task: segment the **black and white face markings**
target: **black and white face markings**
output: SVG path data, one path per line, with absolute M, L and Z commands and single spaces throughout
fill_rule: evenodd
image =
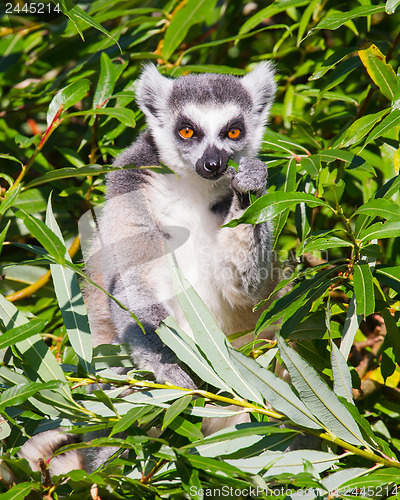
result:
M 197 174 L 206 179 L 215 180 L 219 179 L 225 171 L 229 160 L 235 152 L 243 149 L 246 144 L 246 129 L 244 117 L 232 104 L 222 106 L 222 109 L 193 105 L 185 107 L 185 112 L 178 115 L 174 129 L 176 144 L 184 158 L 194 166 Z M 233 118 L 227 119 L 230 113 Z
M 205 179 L 215 181 L 224 174 L 230 157 L 238 163 L 242 157 L 255 157 L 260 147 L 265 126 L 276 88 L 273 78 L 273 70 L 271 64 L 263 61 L 253 71 L 241 78 L 232 75 L 212 74 L 189 75 L 173 80 L 160 75 L 153 65 L 147 66 L 139 81 L 136 94 L 139 106 L 145 113 L 151 134 L 158 150 L 159 158 L 180 176 L 195 173 Z

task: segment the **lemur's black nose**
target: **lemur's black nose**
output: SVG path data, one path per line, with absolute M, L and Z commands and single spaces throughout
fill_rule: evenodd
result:
M 204 161 L 204 169 L 209 172 L 212 173 L 217 172 L 221 166 L 221 160 L 219 159 L 217 160 L 207 161 Z

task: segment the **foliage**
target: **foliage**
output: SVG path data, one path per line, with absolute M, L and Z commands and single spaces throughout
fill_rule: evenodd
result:
M 100 0 L 76 2 L 61 0 L 46 5 L 48 14 L 28 13 L 17 1 L 4 5 L 0 33 L 0 161 L 1 167 L 0 248 L 2 252 L 0 401 L 1 477 L 2 498 L 78 498 L 84 495 L 118 498 L 200 498 L 213 488 L 224 488 L 234 499 L 248 493 L 259 498 L 296 498 L 295 490 L 311 488 L 308 498 L 328 498 L 328 491 L 337 491 L 335 498 L 396 498 L 396 484 L 400 484 L 399 442 L 399 365 L 400 221 L 399 190 L 400 72 L 396 75 L 400 36 L 399 1 L 276 0 L 266 7 L 253 2 L 204 0 L 171 1 Z M 210 386 L 195 392 L 151 383 L 149 375 L 132 371 L 128 377 L 116 375 L 109 367 L 130 365 L 124 346 L 99 346 L 92 352 L 88 322 L 77 276 L 84 277 L 78 251 L 77 220 L 104 199 L 103 178 L 114 158 L 145 124 L 134 102 L 134 84 L 144 61 L 155 61 L 165 75 L 177 76 L 191 72 L 225 72 L 239 75 L 263 58 L 276 61 L 279 89 L 261 156 L 269 166 L 269 192 L 229 225 L 274 220 L 276 258 L 271 269 L 280 282 L 269 306 L 262 312 L 255 334 L 272 325 L 279 333 L 276 343 L 251 342 L 239 351 L 233 350 L 192 288 L 171 261 L 171 272 L 196 339 L 192 341 L 169 317 L 159 329 L 160 337 Z M 91 475 L 79 470 L 50 478 L 45 470 L 34 472 L 16 454 L 29 435 L 62 425 L 76 433 L 106 428 L 111 437 L 91 441 L 91 446 L 116 446 L 130 451 Z M 250 414 L 252 421 L 204 439 L 200 429 L 202 417 L 228 415 L 227 402 Z M 324 451 L 306 450 L 282 453 L 300 431 L 322 438 Z M 276 377 L 272 369 L 281 360 L 291 375 L 292 386 Z M 375 320 L 387 332 L 383 342 L 370 326 Z M 164 429 L 158 438 L 150 438 L 145 431 L 156 424 Z M 128 386 L 138 389 L 122 400 L 117 396 Z M 99 383 L 111 381 L 115 388 L 106 390 Z M 287 340 L 296 341 L 297 352 L 287 344 Z M 85 385 L 97 387 L 87 395 Z

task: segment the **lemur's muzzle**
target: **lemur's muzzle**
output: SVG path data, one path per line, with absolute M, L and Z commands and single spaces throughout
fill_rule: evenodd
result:
M 231 155 L 226 151 L 222 149 L 219 149 L 215 146 L 208 146 L 205 150 L 203 155 L 196 163 L 196 172 L 204 178 L 211 180 L 216 180 L 220 178 L 225 171 L 227 167 L 227 163 Z

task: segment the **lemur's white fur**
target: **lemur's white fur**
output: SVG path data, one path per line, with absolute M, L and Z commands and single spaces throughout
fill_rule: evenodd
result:
M 194 287 L 226 334 L 253 329 L 258 317 L 251 308 L 273 288 L 270 275 L 271 228 L 267 222 L 257 226 L 241 225 L 235 228 L 220 228 L 224 223 L 241 215 L 249 204 L 249 192 L 259 196 L 265 193 L 267 172 L 264 164 L 255 157 L 260 147 L 265 127 L 276 88 L 271 64 L 263 62 L 243 78 L 218 74 L 190 75 L 174 80 L 162 76 L 153 65 L 147 66 L 137 84 L 137 102 L 145 114 L 148 128 L 135 143 L 115 160 L 116 165 L 146 166 L 164 163 L 177 174 L 162 175 L 146 170 L 120 170 L 107 175 L 108 198 L 99 221 L 99 231 L 85 260 L 91 276 L 137 315 L 147 329 L 145 336 L 128 313 L 124 312 L 95 288 L 89 287 L 85 292 L 94 344 L 105 342 L 119 343 L 124 342 L 130 345 L 133 365 L 152 371 L 158 381 L 194 388 L 197 383 L 170 350 L 162 344 L 155 331 L 161 321 L 172 314 L 183 329 L 190 333 L 190 329 L 174 295 L 164 249 L 164 240 L 173 248 L 182 272 Z M 86 461 L 86 468 L 93 469 L 107 459 L 109 450 L 96 450 Z M 192 137 L 184 139 L 179 131 L 186 127 L 194 131 Z M 238 172 L 226 165 L 230 157 L 239 164 Z M 231 138 L 231 130 L 240 131 L 239 136 Z

